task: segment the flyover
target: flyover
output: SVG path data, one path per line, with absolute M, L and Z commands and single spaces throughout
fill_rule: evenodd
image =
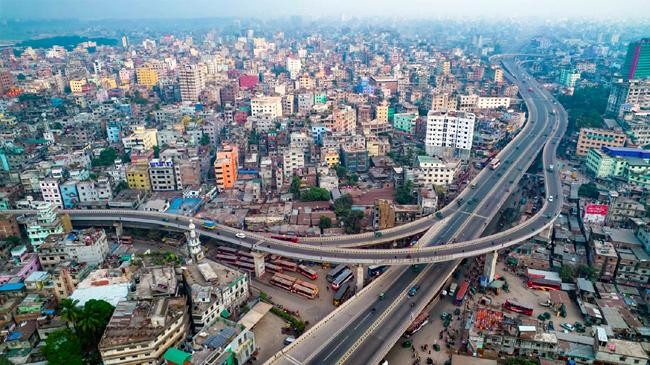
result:
M 505 150 L 518 147 L 520 155 L 491 187 L 489 192 L 474 209 L 463 209 L 462 213 L 449 217 L 443 227 L 435 227 L 420 240 L 424 246 L 455 240 L 465 242 L 439 246 L 418 248 L 417 251 L 433 251 L 442 247 L 452 246 L 461 247 L 461 252 L 491 252 L 532 235 L 550 226 L 562 207 L 562 188 L 558 173 L 547 168 L 555 162 L 555 152 L 559 141 L 566 128 L 566 112 L 552 102 L 552 97 L 535 82 L 531 82 L 532 93 L 527 92 L 527 87 L 522 87 L 527 76 L 513 61 L 505 60 L 506 69 L 516 78 L 530 113 L 529 124 L 535 127 L 527 131 L 530 139 L 521 140 L 515 139 Z M 452 255 L 449 261 L 428 267 L 418 274 L 404 268 L 392 268 L 304 334 L 295 342 L 274 356 L 266 364 L 377 364 L 382 359 L 412 321 L 430 300 L 438 295 L 463 255 Z M 545 181 L 545 192 L 548 197 L 555 196 L 551 201 L 547 201 L 539 213 L 520 226 L 485 238 L 476 239 L 507 196 L 542 147 Z M 418 294 L 412 298 L 407 295 L 408 289 L 419 284 Z M 379 292 L 384 292 L 386 299 L 378 302 L 377 297 Z

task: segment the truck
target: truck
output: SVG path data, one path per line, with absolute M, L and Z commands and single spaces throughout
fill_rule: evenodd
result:
M 454 282 L 453 281 L 450 285 L 448 292 L 448 295 L 453 297 L 454 296 L 457 289 L 457 284 Z
M 208 220 L 204 220 L 202 224 L 202 227 L 209 230 L 215 230 L 216 228 L 216 224 L 214 221 Z

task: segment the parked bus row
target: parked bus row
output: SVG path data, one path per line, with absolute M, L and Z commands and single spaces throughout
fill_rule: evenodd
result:
M 334 306 L 338 306 L 340 305 L 348 299 L 354 294 L 354 288 L 350 285 L 349 281 L 348 283 L 344 283 L 335 293 L 333 299 L 333 304 Z
M 311 283 L 295 278 L 291 276 L 279 273 L 275 273 L 270 280 L 270 283 L 275 286 L 279 287 L 283 289 L 310 299 L 315 299 L 318 295 L 318 287 Z

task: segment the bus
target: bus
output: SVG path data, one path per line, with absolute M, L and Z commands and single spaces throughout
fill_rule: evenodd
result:
M 237 256 L 226 254 L 222 254 L 220 253 L 216 255 L 216 259 L 220 261 L 224 261 L 229 263 L 233 263 L 237 261 Z
M 246 257 L 252 259 L 254 258 L 252 253 L 245 251 L 240 250 L 236 252 L 239 257 Z
M 279 260 L 274 260 L 272 263 L 281 267 L 285 270 L 293 272 L 296 272 L 298 269 L 298 265 L 295 263 L 290 261 L 282 260 L 277 259 Z
M 405 333 L 405 337 L 407 338 L 413 335 L 423 328 L 425 325 L 429 323 L 430 315 L 425 311 L 418 315 L 414 321 L 407 329 Z
M 131 245 L 133 242 L 133 238 L 130 236 L 120 236 L 119 239 L 120 243 L 128 245 Z
M 221 253 L 233 255 L 238 255 L 238 250 L 230 247 L 224 246 L 218 246 L 217 251 L 219 251 Z
M 352 271 L 346 268 L 346 269 L 337 276 L 331 284 L 332 289 L 337 290 L 339 289 L 341 285 L 352 279 Z
M 490 161 L 490 167 L 493 171 L 494 170 L 499 166 L 501 162 L 500 159 L 496 158 L 495 158 Z
M 336 277 L 340 275 L 347 267 L 346 265 L 342 264 L 338 265 L 333 269 L 329 271 L 326 277 L 326 280 L 330 283 L 332 283 Z
M 282 267 L 269 263 L 265 263 L 265 270 L 266 270 L 273 273 L 282 273 L 283 271 Z
M 246 271 L 253 272 L 255 271 L 255 265 L 252 263 L 247 262 L 243 261 L 237 261 L 233 264 L 237 267 Z
M 503 304 L 503 308 L 511 311 L 531 316 L 533 315 L 533 309 L 531 306 L 519 303 L 514 300 L 510 299 L 509 299 Z
M 215 222 L 210 220 L 204 220 L 202 224 L 202 227 L 209 230 L 214 230 L 217 228 Z
M 454 304 L 457 306 L 461 306 L 466 296 L 467 292 L 469 288 L 469 283 L 468 281 L 464 281 L 459 287 L 454 300 Z
M 272 235 L 271 238 L 273 239 L 297 243 L 299 242 L 299 239 L 296 237 L 290 236 L 276 235 Z
M 296 280 L 292 288 L 292 292 L 296 293 L 300 295 L 309 299 L 313 299 L 318 296 L 318 288 L 316 285 L 300 280 Z
M 527 286 L 532 289 L 543 290 L 561 290 L 561 282 L 557 281 L 548 280 L 543 278 L 538 278 L 532 277 L 527 281 Z
M 270 280 L 270 284 L 277 286 L 286 290 L 291 291 L 296 280 L 296 279 L 288 275 L 286 275 L 279 273 L 275 273 Z
M 299 265 L 298 268 L 298 273 L 310 279 L 311 280 L 315 280 L 318 278 L 318 274 L 313 270 L 304 265 Z
M 333 304 L 334 306 L 338 306 L 347 300 L 351 295 L 351 291 L 352 291 L 349 283 L 344 283 L 335 293 L 333 299 Z
M 381 274 L 387 270 L 388 266 L 384 265 L 374 265 L 368 267 L 368 276 L 371 277 L 377 276 Z

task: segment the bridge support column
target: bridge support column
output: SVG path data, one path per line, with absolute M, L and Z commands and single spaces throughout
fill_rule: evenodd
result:
M 365 266 L 361 264 L 358 264 L 356 270 L 356 286 L 357 292 L 363 289 L 365 276 Z
M 264 254 L 260 252 L 252 252 L 254 262 L 255 272 L 255 276 L 259 278 L 260 277 L 265 273 L 265 265 Z
M 498 255 L 497 251 L 493 251 L 486 254 L 485 257 L 485 263 L 483 275 L 486 277 L 488 284 L 494 280 L 496 272 L 496 266 Z
M 122 222 L 117 222 L 113 224 L 114 228 L 115 226 L 116 236 L 119 240 L 120 235 L 121 237 L 123 233 L 123 226 Z

